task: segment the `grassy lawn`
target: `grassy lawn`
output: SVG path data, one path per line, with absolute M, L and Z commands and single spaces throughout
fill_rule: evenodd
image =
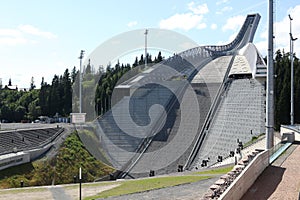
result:
M 197 172 L 192 173 L 194 174 L 200 175 L 203 174 L 225 174 L 230 171 L 232 170 L 233 166 L 229 166 L 230 167 L 223 168 L 219 168 L 205 171 Z
M 82 167 L 82 172 L 83 182 L 91 182 L 98 178 L 106 175 L 114 171 L 112 168 L 101 162 L 93 157 L 87 150 L 82 143 L 77 133 L 74 132 L 68 136 L 65 140 L 63 144 L 60 148 L 56 156 L 48 159 L 42 159 L 34 161 L 30 163 L 23 164 L 18 166 L 11 167 L 0 171 L 0 189 L 9 188 L 15 188 L 20 187 L 20 182 L 23 181 L 25 187 L 34 186 L 51 185 L 55 176 L 55 184 L 66 184 L 74 182 L 74 175 L 77 175 L 79 167 Z
M 253 136 L 251 140 L 243 144 L 245 145 L 243 145 L 244 147 L 245 148 L 251 145 L 260 139 L 265 136 L 265 133 L 263 133 L 257 136 Z
M 146 191 L 156 189 L 167 187 L 174 186 L 187 183 L 191 183 L 206 179 L 211 178 L 210 176 L 176 176 L 174 177 L 166 177 L 152 178 L 136 180 L 123 181 L 117 182 L 121 184 L 121 185 L 115 188 L 99 193 L 98 195 L 85 198 L 85 200 L 90 200 L 98 198 L 105 198 L 111 196 L 116 196 L 134 193 Z
M 104 182 L 88 183 L 82 183 L 82 188 L 97 187 L 112 185 L 117 184 L 120 182 L 110 181 L 106 181 Z M 67 185 L 62 186 L 66 189 L 77 189 L 79 184 L 79 183 L 75 184 L 69 185 Z

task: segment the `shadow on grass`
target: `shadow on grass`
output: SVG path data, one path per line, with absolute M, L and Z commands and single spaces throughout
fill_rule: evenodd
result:
M 8 168 L 0 171 L 0 180 L 16 175 L 22 175 L 31 173 L 34 169 L 34 168 L 31 162 L 29 163 L 27 163 L 20 165 Z

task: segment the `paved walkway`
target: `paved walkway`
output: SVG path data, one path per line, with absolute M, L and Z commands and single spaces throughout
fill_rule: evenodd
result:
M 300 191 L 300 172 L 299 168 L 300 160 L 300 145 L 294 144 L 285 152 L 271 165 L 267 168 L 255 182 L 243 197 L 242 200 L 250 200 L 255 199 L 259 200 L 270 199 L 274 200 L 289 199 L 293 200 L 297 199 Z M 132 199 L 136 200 L 143 199 L 149 200 L 150 199 L 178 199 L 185 200 L 200 199 L 210 186 L 217 180 L 219 176 L 207 180 L 203 180 L 195 183 L 186 184 L 139 193 L 134 194 L 107 198 L 110 200 L 115 200 Z M 40 187 L 38 191 L 31 190 L 30 188 L 22 188 L 16 189 L 0 190 L 0 199 L 6 200 L 8 199 L 12 200 L 25 199 L 73 199 L 78 199 L 78 189 L 77 185 L 73 185 L 77 187 L 55 186 Z M 92 184 L 84 188 L 83 196 L 90 196 L 98 193 L 118 186 L 117 181 L 116 184 L 105 186 L 94 185 Z M 8 192 L 11 190 L 17 190 L 14 192 Z M 189 172 L 184 172 L 183 175 Z
M 271 165 L 262 173 L 243 197 L 242 200 L 254 200 L 252 199 L 261 200 L 267 199 L 278 200 L 283 200 L 281 199 L 290 200 L 295 200 L 299 198 L 300 186 L 300 172 L 299 168 L 300 160 L 300 145 L 293 144 L 292 146 Z
M 123 199 L 130 200 L 163 200 L 189 200 L 200 199 L 214 182 L 219 179 L 219 176 L 213 178 L 192 183 L 186 184 L 170 187 L 159 189 L 149 191 L 145 192 L 131 194 L 129 195 L 125 195 L 113 197 L 105 198 L 105 200 L 125 200 Z
M 265 149 L 266 143 L 266 138 L 264 138 L 245 148 L 241 151 L 241 157 L 250 153 L 254 151 L 256 150 L 254 149 Z M 234 164 L 235 162 L 235 157 L 229 157 L 225 159 L 222 162 L 218 163 L 217 163 L 210 167 L 219 167 L 230 164 Z M 274 143 L 276 144 L 280 143 L 281 139 L 277 137 L 274 137 Z
M 60 186 L 52 186 L 54 187 L 49 187 L 49 190 L 52 194 L 53 199 L 56 200 L 72 200 L 72 198 L 66 194 L 64 189 Z

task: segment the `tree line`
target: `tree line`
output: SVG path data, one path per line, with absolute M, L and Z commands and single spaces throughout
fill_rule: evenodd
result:
M 0 121 L 10 122 L 31 121 L 36 120 L 40 116 L 54 116 L 57 112 L 59 116 L 63 116 L 67 117 L 71 111 L 72 97 L 72 85 L 78 72 L 75 67 L 74 67 L 71 75 L 67 68 L 62 76 L 54 75 L 53 79 L 51 84 L 47 84 L 42 77 L 41 88 L 37 90 L 32 77 L 29 90 L 10 89 L 6 86 L 0 90 Z M 11 85 L 11 79 L 10 78 L 8 86 Z
M 51 83 L 45 82 L 43 77 L 41 82 L 40 89 L 37 90 L 32 77 L 29 90 L 24 90 L 12 89 L 7 86 L 13 86 L 11 78 L 9 81 L 8 85 L 4 87 L 0 86 L 0 122 L 12 122 L 31 121 L 35 120 L 40 116 L 54 117 L 55 116 L 68 117 L 72 111 L 74 112 L 78 112 L 78 105 L 79 77 L 78 79 L 79 72 L 74 66 L 71 72 L 67 69 L 64 71 L 63 75 L 54 75 Z M 133 68 L 144 63 L 145 61 L 142 54 L 139 60 L 137 56 L 132 65 L 128 64 L 120 64 L 119 62 L 113 67 L 108 65 L 105 72 L 101 66 L 96 73 L 89 60 L 87 66 L 84 66 L 83 75 L 83 98 L 83 112 L 89 112 L 90 107 L 100 115 L 110 109 L 110 104 L 109 102 L 113 89 L 120 78 L 127 72 Z M 160 62 L 164 59 L 159 51 L 157 58 L 156 56 L 153 60 L 150 54 L 147 57 L 148 64 Z M 84 94 L 90 91 L 89 90 L 95 91 L 95 99 L 91 99 Z
M 275 77 L 274 81 L 275 83 L 274 87 L 275 95 L 275 130 L 279 130 L 281 124 L 290 124 L 290 113 L 291 107 L 290 103 L 291 95 L 291 66 L 290 53 L 285 53 L 284 50 L 277 50 L 275 54 L 274 67 L 274 71 Z M 294 58 L 294 116 L 294 122 L 300 124 L 300 66 L 299 59 L 293 54 Z
M 96 88 L 95 97 L 95 108 L 98 115 L 101 115 L 108 111 L 111 107 L 111 102 L 112 94 L 113 90 L 120 79 L 120 78 L 124 76 L 124 74 L 131 70 L 131 73 L 126 74 L 125 80 L 126 79 L 128 79 L 140 72 L 138 69 L 134 70 L 137 66 L 141 66 L 144 65 L 145 61 L 143 54 L 139 57 L 141 58 L 136 57 L 134 62 L 132 65 L 128 64 L 120 64 L 118 60 L 113 69 L 109 64 L 106 69 L 106 70 L 101 76 L 99 80 Z M 157 57 L 156 55 L 153 60 L 151 54 L 146 55 L 147 62 L 149 65 L 161 62 L 164 58 L 161 53 L 159 50 Z
M 41 88 L 36 90 L 33 78 L 30 84 L 30 89 L 26 91 L 11 90 L 5 87 L 0 90 L 0 120 L 5 120 L 11 122 L 19 122 L 22 120 L 33 120 L 40 116 L 48 116 L 52 117 L 56 115 L 68 117 L 72 110 L 77 112 L 78 104 L 78 98 L 71 93 L 79 90 L 78 70 L 74 67 L 70 73 L 68 69 L 61 75 L 54 75 L 51 83 L 46 83 L 42 77 Z M 83 111 L 86 112 L 92 109 L 97 115 L 101 115 L 108 111 L 111 107 L 111 101 L 113 89 L 121 78 L 127 79 L 140 72 L 141 69 L 136 67 L 144 64 L 146 58 L 142 55 L 135 58 L 134 64 L 122 64 L 118 62 L 114 66 L 108 65 L 105 70 L 101 67 L 96 73 L 89 61 L 83 71 L 83 103 Z M 274 62 L 275 81 L 274 85 L 275 89 L 275 127 L 278 131 L 280 124 L 290 124 L 290 90 L 291 84 L 290 80 L 291 70 L 290 53 L 285 53 L 284 50 L 276 50 Z M 294 56 L 294 115 L 295 123 L 300 123 L 300 66 L 298 57 Z M 160 52 L 153 60 L 151 55 L 147 55 L 147 63 L 151 64 L 160 62 L 164 59 Z M 95 98 L 91 99 L 84 95 L 89 90 L 95 93 Z

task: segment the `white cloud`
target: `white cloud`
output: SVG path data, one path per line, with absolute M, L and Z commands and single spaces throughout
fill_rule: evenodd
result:
M 235 16 L 228 19 L 227 20 L 226 24 L 222 27 L 222 29 L 223 31 L 230 30 L 236 31 L 237 30 L 242 26 L 245 20 L 245 16 L 239 15 L 237 16 Z
M 267 54 L 267 47 L 268 45 L 266 40 L 261 41 L 257 42 L 256 41 L 255 45 L 258 50 L 259 53 L 263 55 L 261 56 L 265 57 Z
M 281 20 L 274 23 L 274 51 L 275 53 L 278 49 L 283 50 L 284 48 L 285 52 L 290 52 L 290 38 L 289 34 L 290 30 L 290 24 L 288 15 Z M 293 37 L 296 38 L 300 38 L 300 5 L 290 9 L 288 13 L 290 13 L 293 19 L 292 22 L 292 29 Z M 268 31 L 266 27 L 265 29 L 260 35 L 261 40 L 255 44 L 259 51 L 263 56 L 267 56 L 267 51 L 268 45 L 267 41 Z M 300 40 L 299 42 L 298 40 L 294 42 L 294 53 L 295 51 L 297 57 L 299 57 L 300 55 Z
M 226 6 L 221 9 L 217 11 L 216 12 L 217 15 L 223 14 L 225 12 L 230 12 L 233 8 L 229 6 Z
M 219 5 L 229 2 L 229 0 L 219 0 L 221 1 L 217 1 L 216 4 L 217 5 Z
M 5 29 L 0 29 L 0 44 L 3 45 L 11 45 L 24 44 L 28 42 L 22 35 L 22 34 L 19 30 L 15 29 L 11 29 L 3 28 Z
M 31 25 L 20 25 L 19 24 L 18 29 L 25 33 L 37 36 L 43 37 L 48 39 L 52 39 L 57 37 L 56 35 L 50 32 L 44 31 L 41 30 Z
M 226 41 L 219 41 L 218 40 L 217 45 L 226 45 L 232 42 L 236 37 L 238 33 L 238 31 L 235 31 L 234 33 L 230 35 Z
M 132 27 L 137 25 L 137 21 L 132 21 L 127 24 L 128 27 Z
M 15 29 L 0 29 L 0 36 L 4 36 L 17 37 L 21 36 L 21 32 L 19 30 Z
M 210 28 L 213 30 L 217 29 L 217 24 L 213 23 L 215 24 L 211 24 Z
M 289 34 L 290 30 L 290 21 L 288 16 L 287 16 L 280 21 L 275 23 L 274 26 L 274 33 L 275 37 L 274 41 L 275 43 L 274 47 L 277 49 L 285 49 L 285 53 L 290 51 L 290 38 Z M 289 13 L 293 19 L 292 22 L 292 33 L 294 38 L 300 38 L 300 5 L 298 5 L 293 8 L 289 9 Z M 300 55 L 300 39 L 299 39 L 294 42 L 294 53 L 295 51 L 298 58 Z
M 204 14 L 207 14 L 209 11 L 207 4 L 196 5 L 196 3 L 192 1 L 193 2 L 188 3 L 187 7 L 188 5 L 189 12 L 185 13 L 180 13 L 182 14 L 177 13 L 166 19 L 161 20 L 159 24 L 160 28 L 169 29 L 182 29 L 186 31 L 195 28 L 199 29 L 203 29 L 207 27 L 207 25 L 203 22 Z
M 227 43 L 229 43 L 233 41 L 237 36 L 239 31 L 235 31 L 234 33 L 230 35 Z
M 209 11 L 207 4 L 205 3 L 201 5 L 195 5 L 195 4 L 193 1 L 188 4 L 188 9 L 191 10 L 194 14 L 199 15 L 208 13 Z
M 230 6 L 224 6 L 226 7 L 222 8 L 222 12 L 228 12 L 232 10 L 233 8 Z
M 290 51 L 290 38 L 289 34 L 290 30 L 290 26 L 288 14 L 284 18 L 274 23 L 274 53 L 279 49 L 281 50 L 284 49 L 286 53 Z M 226 24 L 222 28 L 223 31 L 229 30 L 233 30 L 235 33 L 230 36 L 227 42 L 218 42 L 218 45 L 225 44 L 233 40 L 235 37 L 239 28 L 242 24 L 244 20 L 241 16 L 236 16 L 228 19 Z M 288 13 L 290 13 L 293 19 L 292 24 L 292 32 L 294 38 L 300 38 L 300 5 L 290 9 Z M 254 43 L 258 50 L 263 56 L 267 56 L 268 42 L 267 43 L 268 32 L 267 27 L 265 27 L 263 31 L 257 36 L 257 42 Z M 296 40 L 294 44 L 294 51 L 298 58 L 300 55 L 300 41 Z M 240 25 L 236 24 L 240 23 Z
M 170 29 L 178 29 L 189 30 L 198 26 L 201 21 L 203 17 L 204 16 L 196 15 L 195 15 L 191 13 L 188 13 L 184 14 L 176 14 L 167 19 L 163 20 L 161 20 L 159 26 L 161 27 L 159 28 Z
M 197 28 L 198 29 L 204 29 L 208 26 L 207 25 L 206 23 L 202 23 L 198 25 Z
M 6 28 L 0 29 L 0 44 L 5 45 L 14 45 L 31 43 L 32 44 L 37 43 L 37 41 L 33 39 L 29 39 L 26 35 L 30 35 L 37 36 L 49 39 L 52 39 L 57 37 L 56 35 L 50 32 L 42 31 L 35 27 L 31 25 L 19 25 L 16 29 Z

